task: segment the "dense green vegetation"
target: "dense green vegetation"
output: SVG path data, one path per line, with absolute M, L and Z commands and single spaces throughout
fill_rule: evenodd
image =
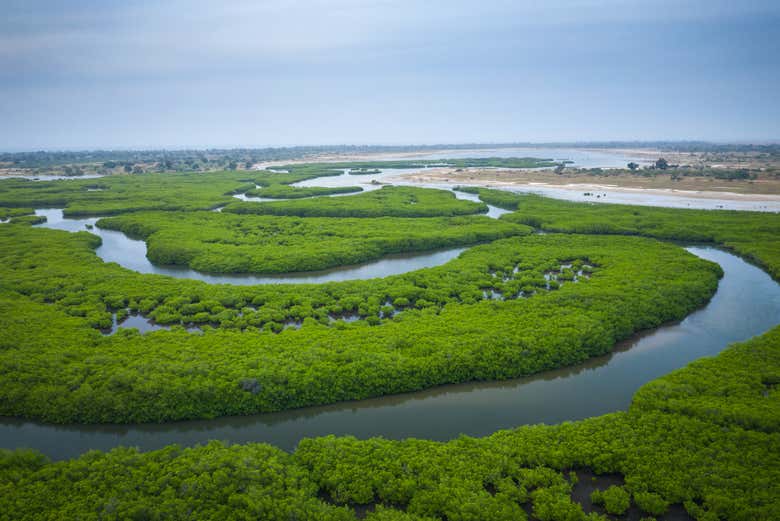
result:
M 380 174 L 381 170 L 377 168 L 367 168 L 353 168 L 349 170 L 349 175 L 365 175 Z
M 324 172 L 294 174 L 253 171 L 239 172 L 184 173 L 115 175 L 96 179 L 45 181 L 32 181 L 24 179 L 10 179 L 0 180 L 0 207 L 64 208 L 65 215 L 73 216 L 88 215 L 109 215 L 142 210 L 208 210 L 235 200 L 232 195 L 256 188 L 256 185 L 269 186 L 283 185 L 328 174 Z M 329 175 L 336 175 L 341 172 L 335 171 Z
M 478 195 L 481 200 L 486 203 L 500 208 L 512 211 L 517 210 L 519 202 L 522 200 L 523 196 L 516 193 L 503 190 L 489 189 L 465 186 L 458 186 L 453 189 L 458 191 Z
M 437 308 L 456 303 L 473 303 L 483 298 L 483 290 L 494 290 L 511 295 L 523 286 L 529 295 L 535 290 L 543 291 L 554 282 L 545 279 L 540 273 L 559 268 L 555 260 L 539 260 L 539 267 L 527 263 L 515 272 L 511 266 L 519 266 L 511 257 L 497 260 L 507 264 L 498 272 L 489 270 L 489 252 L 477 250 L 468 253 L 468 260 L 438 268 L 382 279 L 361 280 L 319 285 L 238 287 L 223 285 L 208 285 L 196 281 L 166 277 L 148 277 L 101 262 L 90 250 L 100 244 L 100 239 L 84 232 L 72 234 L 37 229 L 30 233 L 21 227 L 5 230 L 3 245 L 9 253 L 5 262 L 7 287 L 11 288 L 13 279 L 21 282 L 25 292 L 64 306 L 68 314 L 86 317 L 94 327 L 109 327 L 112 310 L 122 311 L 126 305 L 132 312 L 143 313 L 164 324 L 208 323 L 231 329 L 258 327 L 278 330 L 284 322 L 313 318 L 327 325 L 330 316 L 358 313 L 365 318 L 377 318 L 389 308 Z M 569 269 L 559 274 L 570 280 L 573 272 Z
M 249 149 L 163 150 L 42 151 L 11 153 L 0 153 L 0 166 L 28 174 L 47 175 L 51 174 L 68 175 L 163 172 L 206 171 L 249 169 L 259 162 L 297 160 L 322 156 L 328 154 L 402 153 L 427 151 L 439 153 L 443 150 L 468 150 L 528 147 L 535 148 L 550 147 L 647 149 L 701 154 L 710 162 L 725 163 L 735 158 L 750 157 L 766 163 L 780 159 L 780 147 L 776 144 L 727 144 L 700 142 L 599 142 L 595 143 L 551 143 L 547 144 L 531 143 L 437 145 L 415 146 L 319 146 Z M 524 158 L 491 158 L 495 160 L 512 160 L 519 161 Z M 556 166 L 527 163 L 527 167 L 540 166 Z M 506 166 L 500 164 L 482 165 L 477 166 Z M 538 158 L 537 163 L 550 161 Z M 435 163 L 453 160 L 436 160 Z
M 53 174 L 78 176 L 89 174 L 203 171 L 249 169 L 260 162 L 295 160 L 327 154 L 355 154 L 401 152 L 438 151 L 444 148 L 451 150 L 466 150 L 504 148 L 517 145 L 506 144 L 502 145 L 458 144 L 451 145 L 403 146 L 352 146 L 348 145 L 328 146 L 306 146 L 253 149 L 241 148 L 237 149 L 173 150 L 96 150 L 74 151 L 43 151 L 8 153 L 0 152 L 0 166 L 31 174 L 49 175 Z
M 31 208 L 10 208 L 0 207 L 0 221 L 5 221 L 15 217 L 23 216 L 31 214 L 35 211 Z
M 360 192 L 362 188 L 356 186 L 344 187 L 295 187 L 289 185 L 295 182 L 318 177 L 337 176 L 343 174 L 342 170 L 332 168 L 326 164 L 313 164 L 294 169 L 283 168 L 258 171 L 255 180 L 258 186 L 248 190 L 244 193 L 249 196 L 277 199 L 293 199 Z
M 45 216 L 31 215 L 23 215 L 19 216 L 10 218 L 9 222 L 13 224 L 23 224 L 34 225 L 41 224 L 47 221 Z
M 365 147 L 332 146 L 330 147 L 300 147 L 249 149 L 168 150 L 126 150 L 68 151 L 43 151 L 12 153 L 0 153 L 0 167 L 11 168 L 29 175 L 54 175 L 79 176 L 86 174 L 97 174 L 106 175 L 126 173 L 215 171 L 240 169 L 249 170 L 257 163 L 267 161 L 281 161 L 298 159 L 324 153 L 366 152 L 372 150 Z
M 485 203 L 516 211 L 500 217 L 505 220 L 529 225 L 546 231 L 570 233 L 640 235 L 669 240 L 696 242 L 713 242 L 730 249 L 763 267 L 776 279 L 780 279 L 780 214 L 718 210 L 694 210 L 598 203 L 577 203 L 527 194 L 512 193 L 504 191 L 460 186 L 459 190 L 478 194 Z
M 776 391 L 780 380 L 780 327 L 769 333 L 734 346 L 717 357 L 698 360 L 688 366 L 644 386 L 635 396 L 633 402 L 635 409 L 652 410 L 681 414 L 728 426 L 735 425 L 746 429 L 780 433 L 780 393 Z
M 554 199 L 528 194 L 511 194 L 497 190 L 460 188 L 480 195 L 481 199 L 487 203 L 517 211 L 500 217 L 510 222 L 522 223 L 547 231 L 586 234 L 607 234 L 640 235 L 669 240 L 717 243 L 762 266 L 776 279 L 780 279 L 780 214 L 760 212 L 746 212 L 719 210 L 697 210 L 596 203 L 579 203 Z
M 354 520 L 359 511 L 372 521 L 474 520 L 523 520 L 530 514 L 537 520 L 607 520 L 607 512 L 620 513 L 630 507 L 651 519 L 673 510 L 677 519 L 685 518 L 679 504 L 696 520 L 777 520 L 780 509 L 780 435 L 776 425 L 761 422 L 766 415 L 777 416 L 778 391 L 776 385 L 748 390 L 746 380 L 761 381 L 761 375 L 747 376 L 760 367 L 763 374 L 780 374 L 780 327 L 763 336 L 651 383 L 638 392 L 636 403 L 629 411 L 556 426 L 530 426 L 499 432 L 482 439 L 463 437 L 446 443 L 418 440 L 394 441 L 328 437 L 304 440 L 292 456 L 264 444 L 229 446 L 215 442 L 186 450 L 175 446 L 143 454 L 122 447 L 107 453 L 91 452 L 75 460 L 52 463 L 33 451 L 0 451 L 0 509 L 8 518 L 155 519 L 161 518 Z M 739 416 L 701 414 L 701 399 L 705 396 L 714 411 L 740 411 Z M 729 388 L 741 390 L 733 395 L 717 390 Z M 712 371 L 702 384 L 702 370 Z M 672 387 L 668 397 L 658 388 Z M 762 399 L 769 404 L 754 409 Z M 764 425 L 756 431 L 750 425 Z
M 102 219 L 97 224 L 102 228 L 120 230 L 131 236 L 144 239 L 148 246 L 147 256 L 152 262 L 162 265 L 185 265 L 204 272 L 259 273 L 279 273 L 316 270 L 368 261 L 393 253 L 419 251 L 478 243 L 531 232 L 528 226 L 498 222 L 483 216 L 423 218 L 310 218 L 245 215 L 210 212 L 141 212 Z
M 515 211 L 496 222 L 476 215 L 485 205 L 457 200 L 447 191 L 394 187 L 348 197 L 228 205 L 225 215 L 204 211 L 234 200 L 232 194 L 257 189 L 288 195 L 302 193 L 288 183 L 321 175 L 341 175 L 340 165 L 290 165 L 291 172 L 139 175 L 61 182 L 0 181 L 0 215 L 13 218 L 0 231 L 0 413 L 57 422 L 145 422 L 263 412 L 416 390 L 451 382 L 511 378 L 574 363 L 605 353 L 634 332 L 685 316 L 713 295 L 721 269 L 673 245 L 631 235 L 720 243 L 762 264 L 780 279 L 780 222 L 777 215 L 580 204 L 490 190 L 464 188 L 488 203 Z M 446 443 L 327 437 L 303 441 L 293 455 L 267 445 L 172 447 L 145 454 L 129 449 L 90 453 L 71 461 L 52 463 L 32 451 L 0 451 L 0 519 L 163 519 L 342 519 L 405 520 L 600 519 L 623 514 L 655 516 L 686 511 L 698 520 L 780 518 L 780 394 L 780 333 L 780 328 L 648 384 L 637 393 L 629 411 L 562 425 L 524 427 L 479 439 L 464 437 Z M 384 278 L 311 285 L 229 286 L 136 273 L 100 260 L 94 252 L 101 239 L 88 233 L 32 228 L 31 207 L 66 206 L 68 214 L 122 214 L 99 223 L 144 238 L 155 262 L 174 262 L 212 271 L 285 271 L 332 265 L 391 252 L 495 240 L 472 248 L 444 266 Z M 127 328 L 107 336 L 98 331 L 132 312 L 173 328 L 146 334 Z M 528 226 L 567 234 L 528 235 Z M 346 168 L 403 168 L 366 162 Z M 200 324 L 203 334 L 189 333 L 183 326 Z
M 649 167 L 624 169 L 614 168 L 573 168 L 566 171 L 568 175 L 586 175 L 600 177 L 609 177 L 634 176 L 648 177 L 669 176 L 674 180 L 686 177 L 703 177 L 729 181 L 734 180 L 755 180 L 760 173 L 773 174 L 762 169 L 697 167 L 684 165 L 676 165 L 665 168 L 657 168 L 654 164 Z
M 205 446 L 189 449 L 169 448 L 143 455 L 132 449 L 118 449 L 107 454 L 93 452 L 66 464 L 51 465 L 34 453 L 0 451 L 0 518 L 20 520 L 59 519 L 130 519 L 134 520 L 161 519 L 231 520 L 236 519 L 292 520 L 344 520 L 355 519 L 350 510 L 325 504 L 316 497 L 317 487 L 304 469 L 294 464 L 291 456 L 270 446 L 257 444 L 227 447 L 216 441 Z
M 490 157 L 488 158 L 469 158 L 422 160 L 353 161 L 348 162 L 310 163 L 291 164 L 271 168 L 285 170 L 296 173 L 307 171 L 323 169 L 335 169 L 348 170 L 350 174 L 360 175 L 377 173 L 382 169 L 408 169 L 446 166 L 456 168 L 485 167 L 510 168 L 528 168 L 551 167 L 560 164 L 552 160 L 527 157 Z
M 261 203 L 236 201 L 226 206 L 222 211 L 228 213 L 299 216 L 304 217 L 378 217 L 382 216 L 405 217 L 428 217 L 466 215 L 478 213 L 486 213 L 488 209 L 485 204 L 457 199 L 451 192 L 426 188 L 390 186 L 385 186 L 380 189 L 347 197 L 321 198 Z
M 100 241 L 94 235 L 8 225 L 0 227 L 0 292 L 0 413 L 55 421 L 104 422 L 156 421 L 269 411 L 415 390 L 450 382 L 509 378 L 578 362 L 609 351 L 616 342 L 634 332 L 682 317 L 706 301 L 715 291 L 720 269 L 676 247 L 645 239 L 624 237 L 534 236 L 504 239 L 471 249 L 443 266 L 385 278 L 313 285 L 255 286 L 210 285 L 196 281 L 140 274 L 100 261 L 91 250 Z M 178 328 L 141 335 L 132 330 L 105 337 L 93 328 L 110 326 L 112 311 L 136 310 L 164 324 L 215 324 L 199 336 Z M 573 284 L 574 269 L 587 267 L 592 277 Z M 327 323 L 346 313 L 358 314 L 364 321 Z M 297 321 L 303 327 L 276 334 L 287 320 Z M 484 291 L 500 291 L 505 300 L 487 300 Z M 556 270 L 563 284 L 549 282 L 543 275 Z
M 256 197 L 260 197 L 282 199 L 293 199 L 342 194 L 361 192 L 362 188 L 356 186 L 352 187 L 295 187 L 283 184 L 276 184 L 266 187 L 262 187 L 248 190 L 245 195 Z

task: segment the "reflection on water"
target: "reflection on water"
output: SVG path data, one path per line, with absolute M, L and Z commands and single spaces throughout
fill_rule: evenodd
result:
M 117 316 L 115 312 L 112 317 L 112 328 L 102 331 L 104 335 L 108 336 L 117 333 L 120 328 L 127 329 L 133 328 L 138 330 L 140 333 L 144 333 L 161 330 L 169 330 L 171 326 L 156 323 L 151 319 L 136 313 L 129 314 L 121 321 L 117 320 Z M 188 331 L 199 334 L 203 332 L 201 328 L 197 326 L 188 324 L 183 327 Z
M 146 242 L 127 237 L 123 232 L 101 229 L 94 225 L 99 218 L 64 219 L 62 209 L 38 209 L 35 214 L 47 217 L 47 222 L 38 226 L 75 232 L 80 231 L 87 231 L 101 237 L 103 244 L 96 249 L 96 254 L 106 262 L 114 262 L 124 267 L 140 273 L 166 275 L 181 278 L 195 279 L 214 284 L 221 283 L 238 285 L 314 283 L 374 278 L 400 274 L 424 268 L 438 266 L 455 258 L 467 248 L 462 247 L 416 253 L 409 253 L 388 255 L 376 261 L 319 271 L 274 275 L 228 274 L 206 274 L 188 268 L 155 266 L 146 258 Z
M 775 325 L 780 314 L 780 286 L 761 270 L 728 253 L 713 248 L 692 247 L 688 250 L 703 258 L 719 263 L 725 271 L 717 292 L 707 305 L 679 322 L 640 334 L 623 343 L 611 354 L 590 360 L 583 364 L 510 381 L 448 385 L 416 393 L 261 415 L 151 425 L 107 426 L 53 426 L 15 419 L 3 419 L 0 423 L 0 444 L 4 447 L 33 447 L 57 459 L 74 457 L 89 449 L 109 449 L 118 445 L 129 445 L 148 450 L 174 443 L 190 445 L 216 439 L 238 443 L 267 442 L 292 451 L 301 438 L 332 434 L 399 439 L 409 437 L 445 440 L 464 434 L 481 437 L 499 429 L 542 422 L 551 423 L 579 419 L 627 408 L 634 393 L 641 385 L 703 356 L 715 355 L 730 343 L 755 336 Z

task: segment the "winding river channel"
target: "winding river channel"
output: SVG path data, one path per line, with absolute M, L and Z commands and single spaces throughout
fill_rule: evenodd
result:
M 75 457 L 91 449 L 107 450 L 120 445 L 150 450 L 176 443 L 185 446 L 217 439 L 236 443 L 267 442 L 291 451 L 302 438 L 331 434 L 400 439 L 410 436 L 444 441 L 462 434 L 478 436 L 524 424 L 561 422 L 627 409 L 634 392 L 643 384 L 703 356 L 715 355 L 729 344 L 760 334 L 776 324 L 780 315 L 780 286 L 763 271 L 733 255 L 715 248 L 697 246 L 686 248 L 693 254 L 720 264 L 725 272 L 717 291 L 708 304 L 679 322 L 642 333 L 616 347 L 611 354 L 590 360 L 583 364 L 516 380 L 443 386 L 420 392 L 260 415 L 158 424 L 122 425 L 52 425 L 11 418 L 0 418 L 0 446 L 8 448 L 32 447 L 55 459 Z
M 399 439 L 409 437 L 446 440 L 462 435 L 482 436 L 504 428 L 536 423 L 559 423 L 626 409 L 635 391 L 645 383 L 701 357 L 715 355 L 732 342 L 745 340 L 776 326 L 780 312 L 780 286 L 758 268 L 729 253 L 712 247 L 688 246 L 689 252 L 722 265 L 724 276 L 712 301 L 680 322 L 644 332 L 616 346 L 614 352 L 579 365 L 516 380 L 447 385 L 425 391 L 261 415 L 154 424 L 124 425 L 52 425 L 12 418 L 0 418 L 0 446 L 5 448 L 32 447 L 55 459 L 73 458 L 91 449 L 107 450 L 122 445 L 151 450 L 175 443 L 185 446 L 217 439 L 235 443 L 266 442 L 291 451 L 302 438 L 332 434 Z M 467 248 L 460 248 L 387 256 L 372 262 L 317 272 L 266 276 L 205 274 L 187 268 L 154 266 L 146 257 L 146 243 L 132 239 L 120 232 L 101 229 L 94 225 L 99 218 L 65 219 L 61 209 L 40 209 L 35 212 L 48 220 L 40 226 L 69 231 L 89 231 L 101 237 L 103 242 L 96 252 L 105 262 L 115 262 L 134 271 L 229 284 L 312 283 L 388 276 L 447 263 Z M 301 181 L 297 186 L 339 186 L 360 184 L 365 190 L 377 189 L 390 178 L 391 172 L 359 177 L 359 182 L 345 171 L 345 175 Z M 122 326 L 144 329 L 149 325 L 144 317 L 132 317 Z M 478 201 L 477 195 L 454 191 L 457 198 Z M 491 206 L 487 216 L 497 218 L 507 211 Z
M 63 209 L 37 209 L 36 215 L 45 216 L 48 221 L 38 226 L 74 232 L 79 231 L 87 231 L 101 237 L 103 243 L 96 250 L 97 255 L 106 262 L 114 262 L 124 267 L 140 273 L 166 275 L 178 278 L 196 279 L 213 284 L 221 283 L 239 285 L 313 283 L 385 277 L 443 264 L 456 257 L 467 248 L 464 247 L 444 249 L 422 252 L 387 255 L 375 261 L 314 272 L 304 272 L 273 275 L 229 274 L 211 274 L 199 272 L 185 267 L 169 266 L 158 266 L 150 262 L 146 256 L 147 250 L 145 241 L 132 239 L 122 232 L 102 229 L 95 225 L 99 217 L 79 219 L 63 218 Z

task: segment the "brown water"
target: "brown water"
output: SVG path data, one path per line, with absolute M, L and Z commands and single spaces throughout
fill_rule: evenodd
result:
M 302 438 L 331 434 L 356 436 L 360 438 L 375 436 L 396 439 L 411 437 L 448 441 L 462 433 L 474 436 L 486 435 L 500 429 L 535 423 L 554 423 L 585 418 L 627 408 L 634 393 L 641 385 L 703 356 L 714 356 L 732 342 L 744 340 L 762 333 L 778 323 L 780 316 L 780 286 L 763 271 L 731 254 L 714 248 L 692 247 L 688 251 L 721 265 L 725 273 L 717 292 L 709 303 L 680 322 L 643 333 L 620 345 L 609 355 L 593 359 L 583 364 L 517 380 L 442 386 L 422 392 L 260 415 L 158 424 L 91 426 L 77 425 L 57 426 L 16 419 L 0 419 L 0 446 L 8 448 L 33 447 L 56 459 L 75 457 L 90 449 L 106 450 L 119 445 L 136 446 L 147 451 L 175 443 L 185 446 L 217 439 L 236 443 L 267 442 L 291 451 Z

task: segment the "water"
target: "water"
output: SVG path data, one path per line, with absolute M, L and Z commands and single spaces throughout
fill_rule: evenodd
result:
M 343 174 L 336 176 L 327 176 L 309 179 L 293 183 L 289 186 L 298 187 L 331 187 L 358 186 L 362 188 L 364 192 L 380 189 L 385 184 L 390 184 L 390 180 L 402 175 L 417 173 L 424 169 L 419 168 L 399 168 L 395 169 L 380 169 L 380 172 L 376 174 L 364 174 L 354 175 L 349 173 L 349 169 L 344 169 Z
M 175 443 L 186 446 L 218 439 L 236 443 L 267 442 L 292 451 L 301 438 L 331 434 L 355 436 L 359 438 L 378 436 L 394 439 L 414 437 L 438 440 L 452 439 L 462 433 L 481 437 L 500 429 L 541 422 L 550 423 L 580 419 L 627 408 L 634 393 L 641 385 L 703 356 L 714 356 L 732 342 L 744 340 L 764 332 L 776 324 L 780 315 L 780 287 L 765 272 L 733 255 L 713 248 L 691 247 L 688 251 L 722 265 L 724 275 L 716 294 L 708 304 L 682 321 L 641 334 L 622 344 L 612 353 L 577 366 L 543 373 L 533 377 L 500 382 L 472 383 L 437 387 L 426 391 L 270 414 L 161 424 L 84 426 L 80 425 L 57 426 L 16 419 L 0 419 L 0 447 L 32 447 L 56 459 L 75 457 L 90 449 L 107 450 L 118 445 L 135 446 L 147 451 Z
M 559 199 L 599 203 L 613 203 L 695 209 L 717 209 L 751 211 L 780 212 L 780 201 L 776 196 L 730 193 L 728 200 L 716 197 L 697 197 L 695 193 L 671 189 L 632 189 L 606 185 L 589 185 L 564 187 L 530 183 L 522 186 L 497 186 L 491 187 L 518 192 L 533 193 Z M 445 150 L 427 154 L 384 154 L 374 160 L 424 160 L 496 157 L 526 157 L 549 158 L 558 161 L 569 160 L 574 162 L 569 166 L 581 168 L 622 168 L 632 161 L 644 166 L 652 161 L 628 155 L 621 151 L 542 147 L 514 147 L 508 148 L 465 150 Z M 360 186 L 365 191 L 377 190 L 386 184 L 417 186 L 449 189 L 441 184 L 419 183 L 406 180 L 403 176 L 418 173 L 425 168 L 385 169 L 378 174 L 362 175 L 351 175 L 346 168 L 343 175 L 310 179 L 290 185 L 306 187 Z M 236 198 L 244 201 L 267 202 L 281 200 L 236 194 Z M 75 178 L 60 176 L 42 176 L 35 180 L 80 179 L 102 177 L 98 175 L 87 175 Z M 341 196 L 356 195 L 360 192 L 336 195 Z M 585 197 L 586 192 L 595 194 Z
M 572 187 L 565 188 L 535 183 L 519 186 L 483 186 L 516 192 L 533 193 L 559 199 L 596 203 L 611 203 L 693 209 L 718 209 L 752 211 L 780 212 L 780 201 L 777 196 L 730 193 L 728 199 L 713 197 L 697 197 L 695 193 L 671 189 L 629 189 L 608 185 Z M 501 148 L 472 151 L 458 151 L 454 150 L 420 156 L 384 156 L 382 160 L 401 159 L 434 159 L 480 157 L 525 157 L 552 158 L 556 160 L 570 159 L 575 162 L 570 166 L 582 168 L 611 168 L 624 167 L 630 161 L 645 165 L 648 161 L 612 152 L 574 149 L 544 148 Z M 410 181 L 406 176 L 424 172 L 424 168 L 408 169 L 384 169 L 378 174 L 358 176 L 346 172 L 340 176 L 315 178 L 296 183 L 291 186 L 360 186 L 366 191 L 375 190 L 386 184 L 413 186 L 444 189 L 452 189 L 445 184 Z M 496 213 L 491 209 L 490 217 Z M 588 197 L 584 193 L 594 193 Z
M 96 250 L 96 254 L 106 262 L 114 262 L 126 268 L 140 273 L 166 275 L 180 278 L 195 279 L 214 284 L 220 283 L 239 285 L 308 283 L 316 283 L 384 277 L 441 265 L 455 258 L 466 249 L 465 247 L 437 250 L 420 253 L 409 253 L 388 255 L 378 260 L 366 263 L 313 272 L 305 272 L 275 275 L 227 274 L 206 274 L 185 267 L 158 266 L 151 263 L 146 256 L 147 250 L 145 241 L 132 239 L 118 231 L 100 229 L 95 224 L 99 218 L 69 219 L 64 218 L 62 209 L 37 209 L 36 215 L 47 216 L 47 222 L 38 226 L 74 232 L 79 231 L 87 231 L 101 237 L 103 242 Z
M 271 202 L 281 200 L 277 199 L 268 198 L 257 196 L 250 196 L 243 193 L 235 194 L 234 193 L 233 197 L 240 200 L 248 202 Z
M 694 193 L 669 189 L 637 189 L 619 188 L 608 185 L 601 185 L 594 190 L 594 185 L 589 185 L 578 188 L 564 188 L 531 183 L 523 186 L 510 186 L 492 187 L 509 191 L 521 193 L 533 193 L 553 198 L 573 201 L 595 203 L 609 203 L 661 207 L 693 209 L 758 211 L 769 212 L 780 212 L 780 198 L 772 195 L 761 195 L 730 193 L 728 199 L 696 197 Z M 586 197 L 585 193 L 592 193 Z
M 488 211 L 487 216 L 492 218 L 497 219 L 502 215 L 512 212 L 511 211 L 502 209 L 498 207 L 492 205 L 488 205 Z M 477 202 L 482 202 L 477 194 L 473 194 L 456 190 L 452 190 L 455 195 L 458 199 L 467 200 Z
M 90 179 L 95 179 L 105 177 L 103 174 L 86 174 L 78 176 L 74 176 L 37 174 L 34 175 L 30 174 L 21 173 L 12 175 L 5 176 L 0 179 L 8 179 L 12 178 L 19 179 L 27 179 L 33 181 L 46 181 L 67 180 Z
M 477 195 L 453 190 L 451 186 L 436 184 L 423 184 L 407 182 L 397 177 L 404 174 L 417 173 L 422 169 L 384 169 L 379 174 L 357 175 L 350 175 L 347 170 L 340 176 L 323 177 L 310 179 L 292 184 L 291 186 L 326 187 L 360 186 L 364 192 L 379 189 L 385 184 L 391 184 L 411 186 L 422 186 L 428 188 L 434 188 L 452 191 L 458 199 L 481 202 Z M 510 212 L 488 204 L 488 217 L 495 218 Z M 356 195 L 354 194 L 337 194 L 341 195 Z M 247 198 L 243 200 L 251 200 Z
M 155 323 L 153 320 L 136 313 L 131 313 L 123 320 L 119 322 L 114 312 L 112 319 L 112 328 L 102 331 L 104 335 L 112 335 L 119 331 L 120 328 L 128 329 L 133 328 L 137 329 L 140 333 L 144 333 L 161 330 L 169 330 L 170 326 Z M 190 332 L 199 334 L 203 332 L 199 326 L 189 325 L 184 325 L 185 329 Z
M 319 195 L 297 198 L 273 198 L 257 196 L 251 196 L 244 193 L 234 194 L 233 197 L 246 202 L 273 202 L 306 199 L 310 199 L 318 197 L 336 197 L 356 195 L 362 191 L 356 191 L 354 192 L 340 193 L 323 195 Z M 326 185 L 318 184 L 300 184 L 306 181 L 303 181 L 290 184 L 290 186 L 297 187 L 303 187 L 310 186 L 321 187 Z M 370 183 L 368 187 L 362 187 L 364 191 L 370 191 L 381 187 L 381 185 L 371 185 Z M 358 176 L 352 176 L 348 174 L 348 170 L 344 170 L 344 174 L 340 176 L 334 176 L 338 178 L 347 177 L 353 180 Z M 344 184 L 336 186 L 357 186 L 359 183 L 354 182 L 350 183 L 348 182 Z M 262 185 L 254 185 L 258 189 L 262 189 Z M 318 179 L 325 179 L 323 178 L 315 178 Z
M 771 212 L 780 212 L 780 200 L 778 196 L 730 193 L 728 199 L 713 197 L 697 197 L 695 193 L 670 189 L 637 189 L 619 188 L 609 185 L 584 185 L 580 187 L 573 186 L 564 188 L 538 183 L 529 183 L 525 185 L 499 186 L 482 186 L 521 193 L 531 193 L 564 200 L 595 203 L 611 203 L 691 209 L 716 209 Z M 293 184 L 293 186 L 360 186 L 366 191 L 375 190 L 386 184 L 432 188 L 449 190 L 453 188 L 445 183 L 416 182 L 409 179 L 408 175 L 415 174 L 426 169 L 385 169 L 379 174 L 356 176 L 345 173 L 340 176 L 315 178 Z M 494 217 L 507 212 L 491 206 L 488 216 Z M 454 191 L 457 197 L 465 198 L 460 192 Z M 514 157 L 511 153 L 500 157 Z M 480 201 L 475 196 L 469 200 Z M 477 182 L 471 183 L 475 185 L 481 185 Z M 465 154 L 463 157 L 474 157 Z M 612 154 L 604 154 L 612 158 Z M 600 162 L 599 166 L 607 166 Z
M 413 159 L 426 160 L 472 158 L 482 158 L 497 157 L 501 158 L 520 157 L 531 157 L 545 159 L 551 159 L 557 162 L 564 161 L 573 161 L 569 166 L 581 168 L 623 168 L 632 161 L 642 165 L 652 163 L 647 159 L 629 155 L 622 151 L 605 149 L 599 150 L 572 148 L 546 147 L 503 147 L 492 149 L 458 150 L 443 150 L 428 154 L 414 155 L 413 157 L 400 155 L 397 159 Z

